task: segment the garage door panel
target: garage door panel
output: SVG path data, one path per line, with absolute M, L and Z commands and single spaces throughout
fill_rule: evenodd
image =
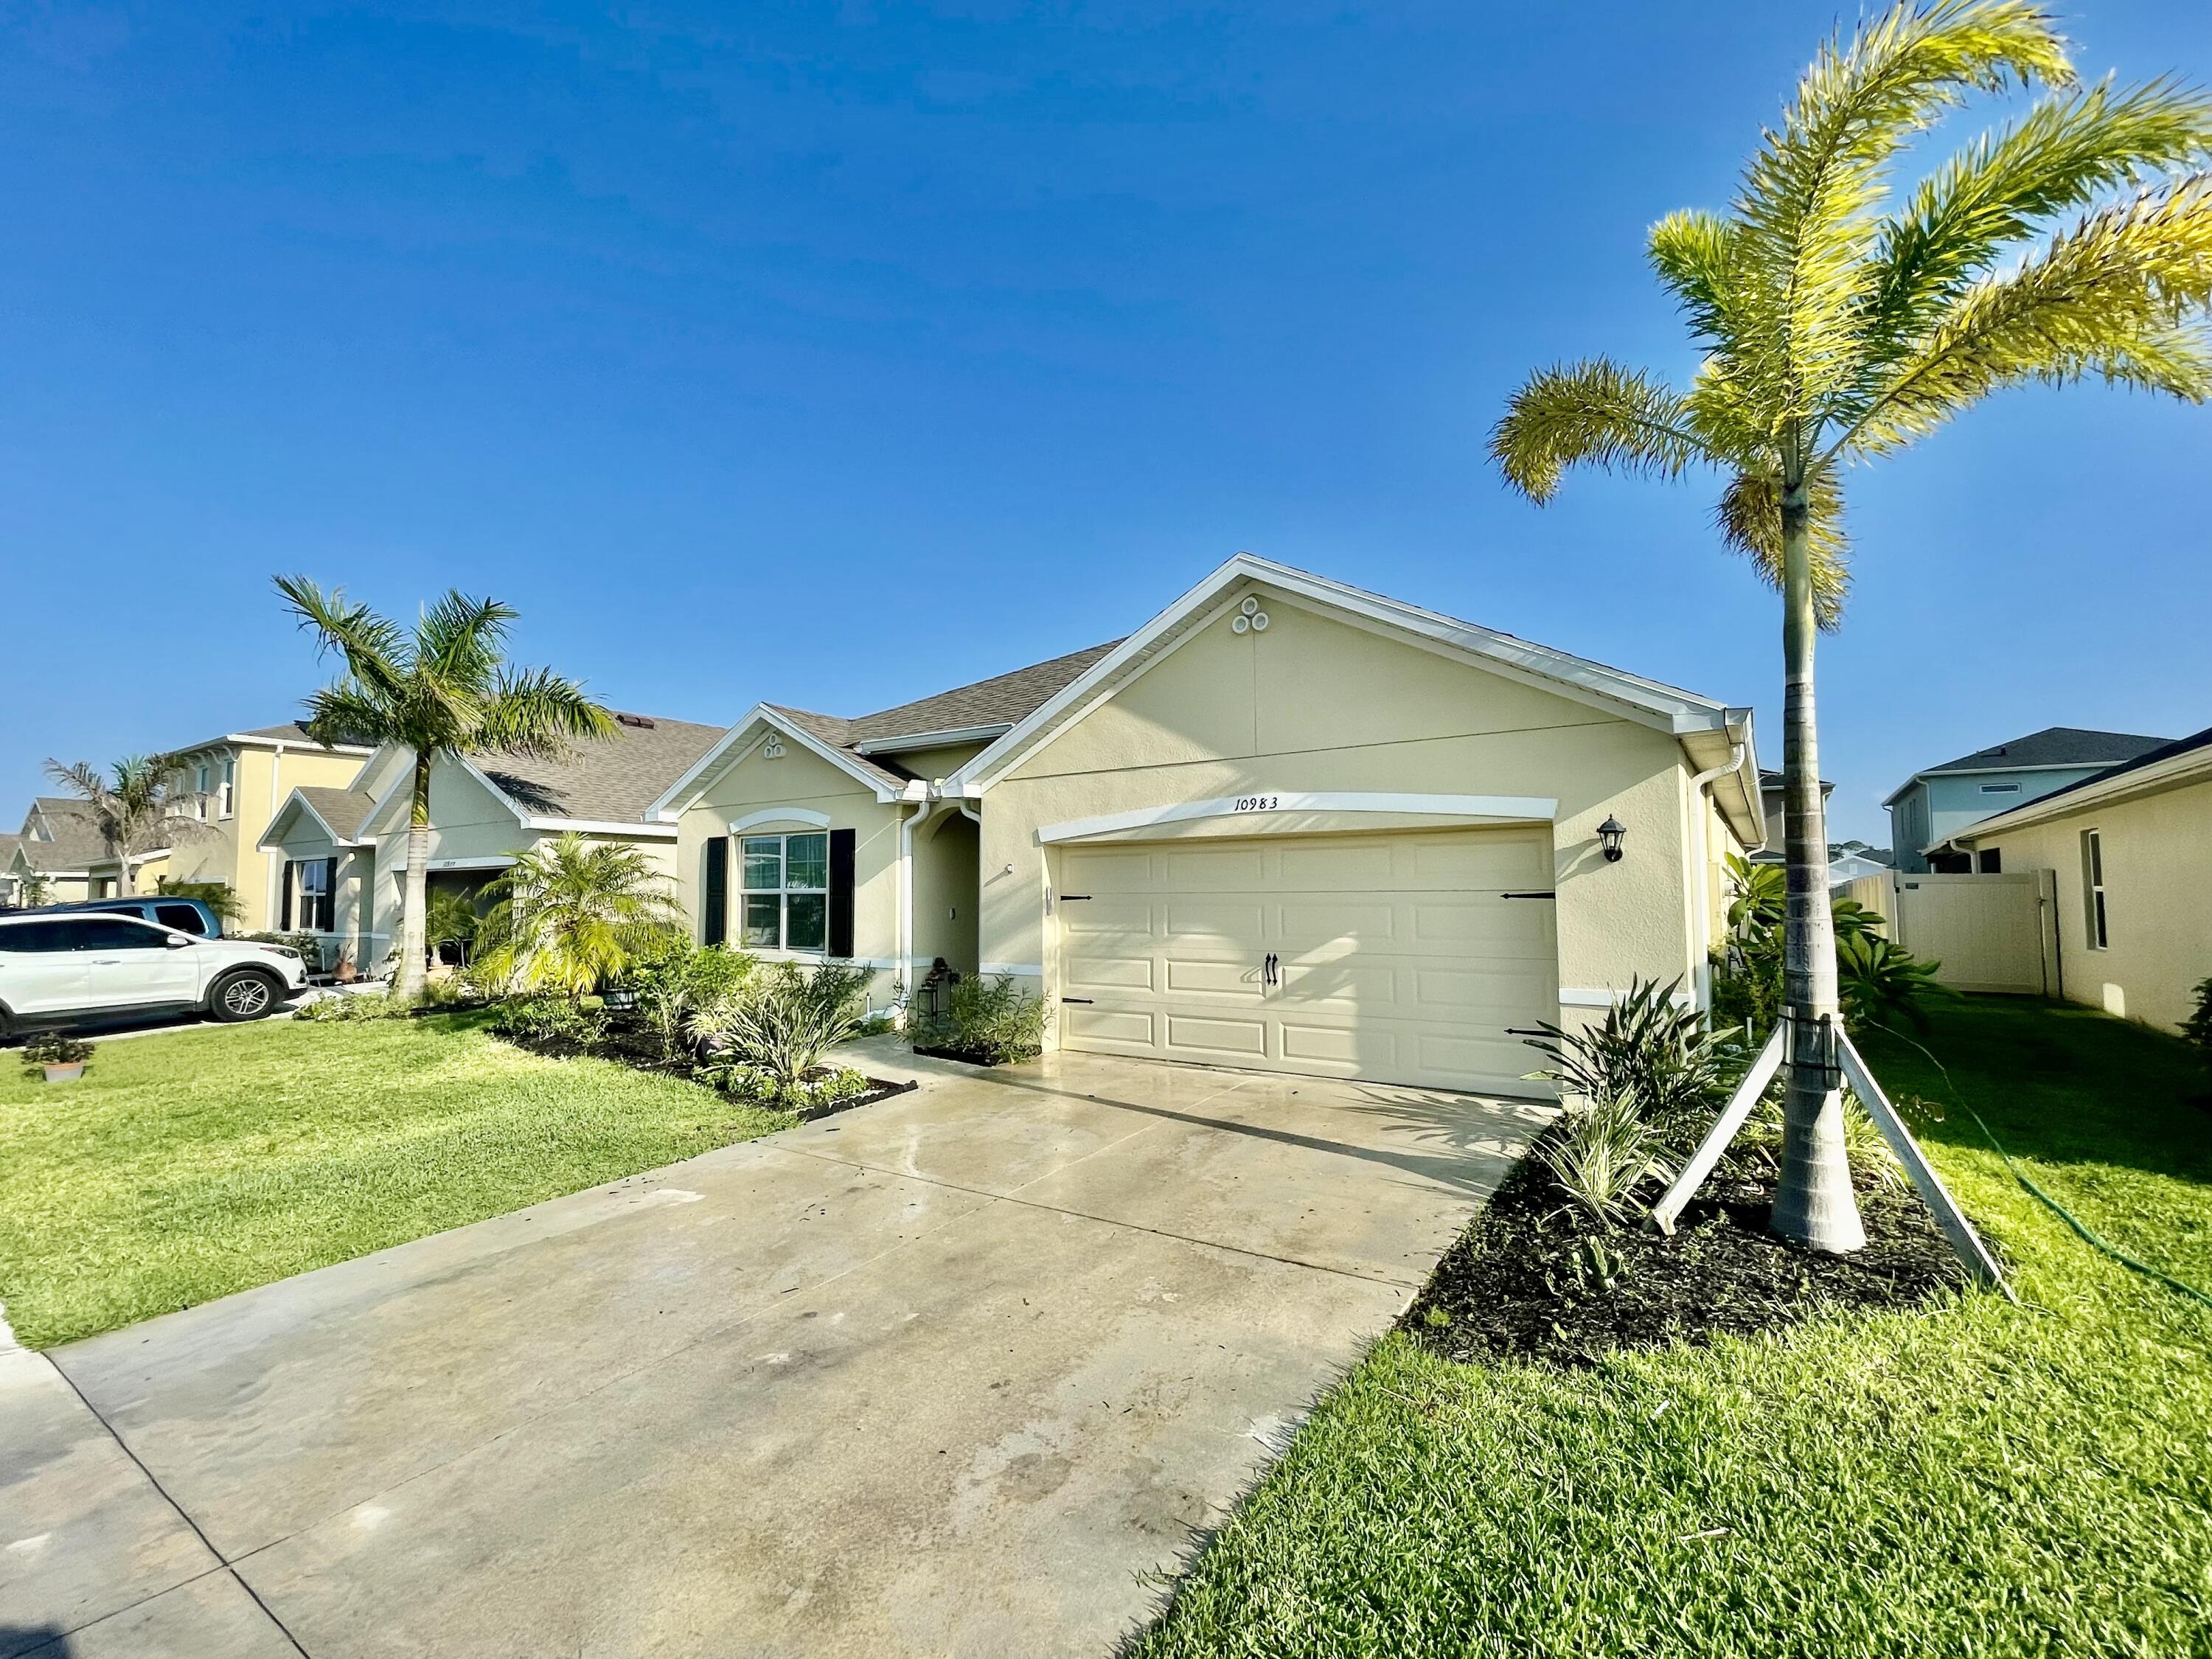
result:
M 1261 970 L 1243 957 L 1226 960 L 1175 956 L 1166 958 L 1165 989 L 1171 994 L 1238 996 L 1257 1001 L 1263 992 Z
M 1165 1020 L 1167 1046 L 1188 1054 L 1239 1060 L 1265 1060 L 1268 1054 L 1265 1023 L 1258 1018 L 1234 1020 L 1218 1017 L 1170 1012 Z
M 1090 1008 L 1066 1006 L 1062 1008 L 1062 1037 L 1076 1047 L 1111 1042 L 1124 1050 L 1150 1050 L 1158 1046 L 1158 1018 L 1151 1012 L 1132 1010 Z
M 1505 1030 L 1558 1017 L 1553 908 L 1546 899 L 1504 899 L 1502 892 L 1549 888 L 1549 831 L 1455 830 L 1364 836 L 1264 838 L 1196 848 L 1117 848 L 1110 860 L 1075 850 L 1061 867 L 1063 890 L 1094 894 L 1091 903 L 1063 906 L 1062 984 L 1097 1003 L 1065 1007 L 1062 1039 L 1079 1049 L 1438 1087 L 1525 1092 L 1534 1055 Z M 1272 952 L 1281 968 L 1274 983 L 1262 983 L 1261 964 Z

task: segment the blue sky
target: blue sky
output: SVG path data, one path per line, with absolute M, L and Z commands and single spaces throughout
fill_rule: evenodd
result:
M 1532 366 L 1599 349 L 1680 374 L 1689 348 L 1640 258 L 1644 228 L 1676 205 L 1717 205 L 1837 9 L 1832 4 L 1267 5 L 326 6 L 191 4 L 0 10 L 0 178 L 11 228 L 0 273 L 0 817 L 12 824 L 49 754 L 99 760 L 289 717 L 323 671 L 270 598 L 270 573 L 300 569 L 400 611 L 451 583 L 519 605 L 518 655 L 577 674 L 616 706 L 720 722 L 763 696 L 853 714 L 1096 641 L 1133 627 L 1231 551 L 1249 550 L 1737 702 L 1755 702 L 1778 761 L 1779 629 L 1772 599 L 1710 533 L 1711 489 L 1579 478 L 1541 512 L 1506 494 L 1482 453 L 1503 398 Z M 2203 653 L 2212 623 L 2205 489 L 2212 412 L 2082 388 L 2010 395 L 1851 484 L 1859 592 L 1821 660 L 1826 771 L 1838 781 L 1833 833 L 1887 840 L 1879 799 L 1912 768 L 2054 722 L 2179 735 L 2212 722 Z M 2084 69 L 2212 80 L 2212 9 L 2199 0 L 2103 0 L 2068 12 Z

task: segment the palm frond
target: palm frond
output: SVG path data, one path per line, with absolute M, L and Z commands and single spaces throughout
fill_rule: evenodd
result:
M 2093 213 L 2013 271 L 1976 282 L 1953 306 L 1917 349 L 1898 362 L 1832 450 L 1880 453 L 1923 435 L 1993 390 L 2036 380 L 2066 382 L 2091 374 L 2198 401 L 2212 393 L 2198 323 L 2212 301 L 2212 173 L 2201 173 Z
M 410 734 L 393 708 L 359 681 L 349 678 L 313 692 L 304 702 L 304 726 L 310 737 L 327 748 L 344 743 L 374 747 L 390 741 L 410 741 Z
M 378 615 L 368 605 L 348 601 L 342 587 L 325 592 L 304 574 L 273 578 L 274 585 L 304 629 L 317 635 L 319 653 L 337 652 L 350 674 L 381 695 L 394 695 L 406 676 L 405 637 L 395 623 Z
M 545 669 L 502 672 L 493 695 L 485 702 L 475 732 L 474 747 L 546 758 L 563 752 L 574 740 L 601 740 L 612 737 L 617 729 L 611 712 L 587 696 L 580 684 Z
M 1777 471 L 1747 470 L 1738 472 L 1726 487 L 1716 509 L 1715 524 L 1727 546 L 1747 558 L 1768 585 L 1779 591 L 1783 585 L 1783 485 Z M 1849 539 L 1844 527 L 1841 491 L 1832 471 L 1825 469 L 1808 477 L 1808 538 L 1815 611 L 1823 629 L 1838 629 L 1850 583 L 1848 570 Z
M 1599 358 L 1539 371 L 1515 393 L 1492 433 L 1489 453 L 1510 483 L 1540 504 L 1550 498 L 1566 467 L 1583 464 L 1627 473 L 1676 477 L 1695 460 L 1720 460 L 1690 426 L 1689 414 L 1680 394 L 1656 378 Z
M 1873 213 L 1886 187 L 1886 169 L 1904 144 L 1977 89 L 1995 93 L 2014 82 L 2070 85 L 2073 73 L 2050 13 L 2033 0 L 1946 0 L 1925 7 L 1905 0 L 1844 41 L 1832 38 L 1805 73 L 1779 131 L 1771 131 L 1747 171 L 1734 207 L 1743 228 L 1744 315 L 1759 319 L 1736 343 L 1742 370 L 1791 420 L 1816 418 L 1819 399 L 1849 378 L 1874 263 L 1869 258 L 1878 233 Z
M 1681 210 L 1662 218 L 1649 234 L 1646 252 L 1655 272 L 1680 303 L 1692 335 L 1712 349 L 1723 350 L 1743 335 L 1746 326 L 1742 264 L 1743 237 L 1741 226 L 1723 216 L 1702 211 Z
M 507 625 L 520 616 L 515 609 L 489 599 L 471 599 L 456 589 L 449 591 L 425 610 L 416 631 L 416 660 L 422 671 L 447 685 L 488 688 L 502 658 Z
M 1984 135 L 1922 182 L 1907 207 L 1884 227 L 1877 279 L 1869 301 L 1868 327 L 1872 340 L 1899 348 L 1915 341 L 1990 263 L 2055 216 L 2083 208 L 2107 190 L 2141 184 L 2166 170 L 2202 162 L 2212 155 L 2212 100 L 2164 79 L 2119 93 L 2108 79 L 2071 97 L 2046 99 L 2001 135 Z

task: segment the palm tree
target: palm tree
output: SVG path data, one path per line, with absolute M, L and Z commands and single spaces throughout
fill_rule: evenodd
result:
M 106 776 L 88 762 L 65 765 L 51 757 L 46 763 L 45 771 L 55 781 L 86 802 L 107 855 L 118 864 L 118 894 L 131 896 L 136 891 L 131 858 L 152 851 L 184 835 L 198 832 L 202 827 L 189 814 L 188 798 L 179 792 L 179 769 L 171 757 L 133 755 L 114 763 Z
M 1835 947 L 1826 892 L 1826 830 L 1820 793 L 1814 685 L 1815 633 L 1838 625 L 1847 585 L 1843 469 L 1899 451 L 1994 391 L 2033 382 L 2069 384 L 2084 376 L 2202 402 L 2212 384 L 2203 322 L 2212 289 L 2212 104 L 2163 80 L 2127 90 L 2078 85 L 2049 12 L 2032 0 L 1941 0 L 1899 5 L 1825 46 L 1746 171 L 1729 213 L 1675 212 L 1650 232 L 1648 256 L 1705 355 L 1686 392 L 1654 375 L 1595 358 L 1535 373 L 1513 397 L 1490 447 L 1508 482 L 1540 504 L 1574 464 L 1672 477 L 1700 463 L 1725 476 L 1717 520 L 1723 539 L 1781 592 L 1785 672 L 1786 1012 L 1801 1031 L 1838 1012 Z M 1795 1049 L 1773 1228 L 1786 1238 L 1834 1252 L 1864 1243 L 1844 1152 L 1842 1115 L 1818 1035 Z M 2017 85 L 2041 93 L 2020 119 L 1942 161 L 1899 204 L 1889 198 L 1888 168 L 1911 141 L 1972 94 Z
M 532 848 L 487 887 L 501 897 L 482 924 L 481 937 L 491 944 L 479 959 L 479 969 L 497 982 L 532 992 L 557 991 L 576 1000 L 669 940 L 680 929 L 682 913 L 664 877 L 636 847 L 617 843 L 593 843 L 570 831 Z
M 335 589 L 326 593 L 305 576 L 276 577 L 276 587 L 305 628 L 317 634 L 321 649 L 340 653 L 347 671 L 339 681 L 314 693 L 307 702 L 307 730 L 322 744 L 396 744 L 410 752 L 412 766 L 412 792 L 404 878 L 398 994 L 410 1000 L 421 994 L 426 966 L 426 884 L 431 773 L 437 757 L 498 750 L 532 757 L 560 754 L 572 739 L 609 738 L 617 729 L 610 712 L 586 697 L 579 684 L 544 670 L 514 670 L 504 661 L 505 631 L 519 613 L 508 606 L 451 591 L 423 611 L 411 633 Z

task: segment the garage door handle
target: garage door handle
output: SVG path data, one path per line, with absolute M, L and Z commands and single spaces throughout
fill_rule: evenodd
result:
M 1060 1001 L 1063 1004 L 1073 1004 L 1086 1006 L 1094 1006 L 1094 1000 L 1084 998 L 1061 996 Z
M 1498 896 L 1504 899 L 1550 899 L 1557 897 L 1554 890 L 1527 891 L 1504 891 Z
M 1548 1036 L 1552 1034 L 1539 1028 L 1504 1028 L 1505 1034 L 1529 1037 L 1540 1037 Z
M 1061 902 L 1086 902 L 1091 900 L 1092 896 L 1086 894 L 1063 894 L 1059 896 Z

